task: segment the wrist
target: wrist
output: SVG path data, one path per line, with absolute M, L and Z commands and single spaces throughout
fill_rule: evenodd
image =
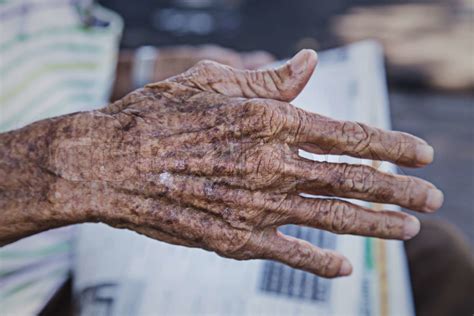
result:
M 121 183 L 135 176 L 137 171 L 133 167 L 139 148 L 139 135 L 129 135 L 125 132 L 128 126 L 133 124 L 135 117 L 125 114 L 108 114 L 110 109 L 117 110 L 113 106 L 99 111 L 77 113 L 65 118 L 58 122 L 54 139 L 50 144 L 48 164 L 49 170 L 57 176 L 55 183 L 49 189 L 49 200 L 56 211 L 66 219 L 75 222 L 105 222 L 117 207 L 111 199 L 115 188 Z M 121 159 L 128 159 L 127 163 L 121 163 Z M 121 104 L 122 100 L 117 103 Z
M 61 117 L 39 121 L 17 130 L 6 133 L 0 134 L 0 189 L 0 245 L 2 245 L 39 232 L 53 228 L 85 221 L 84 215 L 79 211 L 63 209 L 59 202 L 58 188 L 70 183 L 63 178 L 56 167 L 57 156 L 55 156 L 54 148 L 59 134 L 64 134 L 73 130 L 72 124 L 79 113 Z
M 99 175 L 101 171 L 102 154 L 106 150 L 103 145 L 109 142 L 102 130 L 110 119 L 96 111 L 77 113 L 62 117 L 57 121 L 54 127 L 54 136 L 50 142 L 48 148 L 47 168 L 55 177 L 55 181 L 49 186 L 48 199 L 55 213 L 65 221 L 72 223 L 89 222 L 98 222 L 98 209 L 90 206 L 95 197 L 96 193 L 94 188 L 99 180 Z

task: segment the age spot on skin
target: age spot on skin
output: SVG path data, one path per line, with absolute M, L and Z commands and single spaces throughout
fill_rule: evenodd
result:
M 160 183 L 169 188 L 170 187 L 173 185 L 173 180 L 171 174 L 167 172 L 164 172 L 159 175 L 159 179 Z

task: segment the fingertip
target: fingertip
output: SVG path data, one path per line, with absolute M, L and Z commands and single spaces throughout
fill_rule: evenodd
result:
M 313 62 L 315 65 L 318 61 L 318 55 L 316 51 L 312 49 L 302 49 L 297 55 L 301 53 L 302 54 L 304 54 L 306 59 Z
M 426 206 L 425 210 L 429 212 L 433 212 L 440 208 L 442 205 L 444 201 L 444 195 L 442 191 L 436 188 L 433 188 L 428 191 L 425 206 L 426 204 Z
M 277 99 L 282 101 L 289 102 L 299 95 L 313 74 L 317 61 L 317 55 L 314 50 L 304 49 L 299 52 L 284 65 L 276 70 L 279 74 L 280 80 L 284 82 L 283 89 L 279 89 L 279 94 Z
M 314 70 L 318 60 L 318 55 L 314 50 L 310 49 L 303 49 L 296 54 L 289 62 L 294 73 L 298 74 L 298 75 L 306 73 L 309 77 Z
M 423 166 L 429 164 L 433 161 L 434 157 L 434 148 L 426 143 L 423 144 L 421 144 L 417 145 L 416 150 L 416 157 L 417 165 L 419 166 Z
M 351 264 L 350 263 L 347 259 L 344 259 L 339 270 L 338 275 L 339 276 L 347 276 L 351 274 L 352 274 L 353 269 Z
M 408 240 L 414 237 L 419 233 L 420 229 L 420 222 L 416 217 L 412 216 L 407 216 L 404 221 L 404 234 L 403 238 L 404 240 Z

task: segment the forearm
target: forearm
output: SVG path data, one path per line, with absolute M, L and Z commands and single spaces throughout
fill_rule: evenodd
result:
M 66 128 L 74 115 L 70 115 L 37 122 L 20 129 L 1 134 L 0 135 L 0 245 L 4 245 L 15 241 L 21 238 L 49 229 L 74 223 L 80 219 L 65 212 L 54 203 L 54 188 L 62 180 L 51 166 L 51 145 L 58 133 L 58 128 Z

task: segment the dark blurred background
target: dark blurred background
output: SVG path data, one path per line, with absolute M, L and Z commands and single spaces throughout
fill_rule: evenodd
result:
M 472 245 L 474 241 L 474 99 L 473 95 L 474 77 L 473 1 L 390 1 L 386 0 L 370 1 L 365 0 L 353 1 L 338 0 L 326 1 L 302 0 L 169 0 L 162 1 L 144 0 L 135 1 L 118 0 L 100 0 L 101 4 L 117 12 L 124 18 L 125 26 L 121 48 L 134 48 L 144 45 L 166 46 L 182 44 L 203 44 L 212 43 L 242 51 L 255 50 L 266 50 L 278 58 L 287 58 L 303 47 L 321 50 L 368 38 L 378 39 L 384 46 L 387 63 L 391 109 L 393 128 L 415 134 L 425 139 L 435 147 L 436 152 L 435 163 L 421 170 L 403 169 L 404 173 L 420 176 L 434 183 L 445 192 L 445 204 L 436 216 L 444 218 L 460 227 L 467 235 Z

